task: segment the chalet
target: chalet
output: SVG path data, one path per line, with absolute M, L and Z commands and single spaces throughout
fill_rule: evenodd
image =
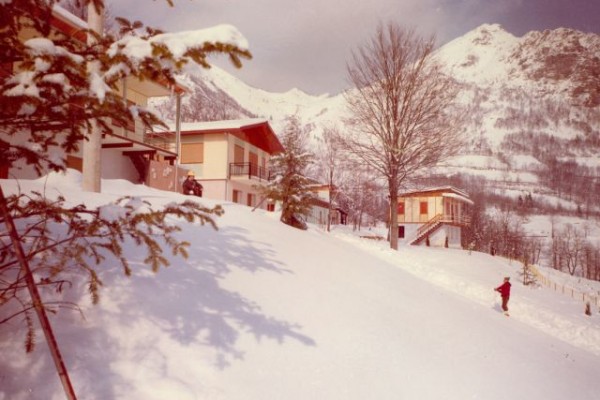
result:
M 310 213 L 307 217 L 307 222 L 321 225 L 325 225 L 327 222 L 327 216 L 330 213 L 329 206 L 331 200 L 332 204 L 331 210 L 330 221 L 331 225 L 346 224 L 347 213 L 336 204 L 336 202 L 330 199 L 330 186 L 325 184 L 316 184 L 311 186 L 311 190 L 316 194 L 317 198 L 312 201 Z M 331 189 L 333 196 L 331 197 L 335 197 L 335 186 Z
M 196 179 L 203 187 L 203 196 L 208 198 L 227 201 L 273 210 L 275 206 L 261 197 L 259 187 L 265 185 L 271 177 L 269 169 L 269 161 L 272 156 L 285 150 L 266 119 L 249 119 L 188 123 L 182 123 L 179 131 L 180 139 L 180 165 L 194 172 Z M 172 138 L 176 132 L 171 132 Z
M 427 189 L 405 193 L 399 196 L 398 211 L 398 226 L 399 240 L 414 245 L 428 244 L 432 246 L 438 246 L 461 247 L 461 241 L 462 229 L 470 224 L 470 208 L 473 203 L 467 193 L 450 186 L 444 187 Z
M 114 121 L 109 121 L 112 126 L 112 132 L 101 135 L 101 156 L 100 177 L 107 179 L 124 179 L 134 182 L 142 182 L 157 188 L 167 190 L 176 190 L 176 165 L 177 153 L 168 148 L 165 137 L 156 133 L 150 134 L 139 120 L 135 119 L 123 126 Z M 150 97 L 168 96 L 174 93 L 181 95 L 185 89 L 181 87 L 170 87 L 150 80 L 140 81 L 136 79 L 128 78 L 121 82 L 119 93 L 130 105 L 146 106 Z M 83 30 L 88 28 L 88 24 L 59 6 L 53 6 L 51 25 L 53 29 L 50 37 L 57 38 L 61 37 L 80 42 L 87 40 Z M 0 178 L 32 178 L 37 177 L 35 170 L 18 161 L 9 165 L 5 164 L 0 167 Z M 81 171 L 83 167 L 83 150 L 81 144 L 77 150 L 67 154 L 67 167 Z M 40 32 L 30 29 L 19 33 L 22 41 L 40 36 Z M 17 64 L 3 63 L 1 73 L 5 76 L 9 75 L 18 68 Z M 21 142 L 27 139 L 25 134 L 13 139 Z

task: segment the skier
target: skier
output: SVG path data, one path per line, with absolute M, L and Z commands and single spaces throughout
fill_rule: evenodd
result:
M 500 293 L 502 300 L 502 308 L 504 312 L 504 313 L 507 317 L 509 315 L 508 310 L 508 302 L 510 297 L 510 293 L 511 283 L 509 282 L 510 278 L 511 277 L 505 277 L 504 280 L 503 284 L 496 288 L 494 290 Z

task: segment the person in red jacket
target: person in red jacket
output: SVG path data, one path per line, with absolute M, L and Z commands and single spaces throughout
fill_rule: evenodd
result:
M 496 288 L 494 290 L 500 293 L 502 300 L 502 308 L 505 314 L 508 315 L 508 303 L 510 296 L 511 283 L 509 282 L 510 278 L 511 277 L 505 277 L 504 280 L 503 284 Z

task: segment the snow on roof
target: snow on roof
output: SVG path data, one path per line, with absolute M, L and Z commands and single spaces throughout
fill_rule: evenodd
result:
M 433 187 L 414 190 L 405 192 L 400 195 L 403 197 L 407 197 L 413 195 L 425 193 L 438 192 L 443 192 L 444 194 L 448 193 L 454 193 L 459 196 L 461 196 L 467 199 L 469 198 L 468 194 L 465 192 L 452 186 L 443 186 L 441 187 Z
M 470 204 L 473 205 L 474 203 L 473 201 L 465 197 L 455 193 L 444 193 L 443 192 L 442 197 L 454 198 Z
M 263 118 L 248 118 L 250 119 L 227 120 L 201 122 L 185 123 L 181 124 L 180 130 L 182 134 L 191 135 L 203 133 L 222 133 L 226 132 L 231 133 L 241 139 L 271 154 L 282 152 L 284 148 L 267 120 Z M 168 129 L 172 132 L 175 132 L 175 124 L 171 124 Z
M 77 28 L 84 29 L 88 29 L 88 24 L 84 21 L 67 10 L 60 6 L 55 4 L 52 9 L 52 12 L 55 17 L 60 19 L 66 22 L 72 26 Z
M 198 122 L 182 123 L 180 129 L 182 132 L 189 131 L 199 131 L 223 129 L 238 129 L 249 126 L 265 123 L 267 120 L 263 118 L 247 118 L 249 119 L 228 120 L 210 121 Z M 170 124 L 168 129 L 175 130 L 175 124 Z

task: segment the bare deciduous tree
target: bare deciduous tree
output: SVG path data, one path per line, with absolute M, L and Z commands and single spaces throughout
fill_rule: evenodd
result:
M 325 128 L 321 140 L 321 146 L 319 146 L 320 151 L 316 155 L 316 159 L 319 171 L 318 174 L 324 178 L 329 188 L 328 192 L 329 196 L 328 201 L 328 218 L 326 228 L 328 232 L 331 230 L 331 220 L 333 211 L 333 207 L 337 200 L 339 189 L 339 184 L 338 180 L 340 173 L 340 167 L 343 161 L 343 155 L 338 144 L 339 131 L 337 127 Z
M 433 166 L 456 151 L 460 146 L 458 119 L 449 114 L 457 93 L 457 88 L 452 80 L 442 73 L 440 66 L 434 56 L 434 38 L 424 39 L 416 35 L 413 30 L 406 30 L 393 23 L 380 25 L 371 41 L 354 52 L 347 66 L 347 75 L 354 88 L 345 94 L 350 114 L 349 131 L 344 140 L 344 147 L 364 164 L 375 170 L 387 180 L 392 220 L 390 246 L 396 250 L 398 245 L 397 212 L 399 188 L 406 177 L 418 170 Z

